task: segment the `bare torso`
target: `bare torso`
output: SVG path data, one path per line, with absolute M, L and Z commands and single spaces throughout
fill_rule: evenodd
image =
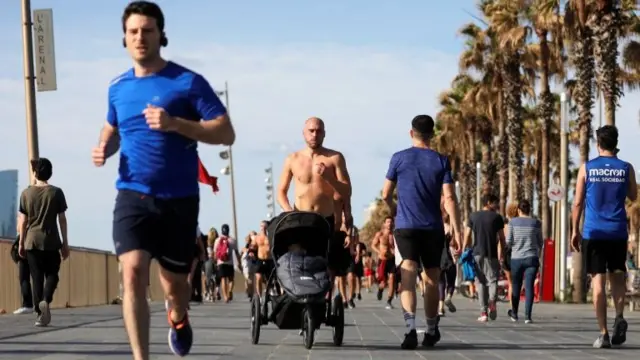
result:
M 365 269 L 371 269 L 372 267 L 372 261 L 371 257 L 368 256 L 363 259 L 363 265 Z
M 262 234 L 257 234 L 255 242 L 257 246 L 257 256 L 259 260 L 267 260 L 271 258 L 270 247 L 269 241 L 266 235 Z
M 314 173 L 313 166 L 318 163 L 324 163 L 326 168 L 325 172 L 325 176 L 336 176 L 336 158 L 338 153 L 332 150 L 327 149 L 323 149 L 323 153 L 314 155 L 311 157 L 302 150 L 291 155 L 291 171 L 294 184 L 294 192 L 295 196 L 294 209 L 302 211 L 309 211 L 321 214 L 323 216 L 328 217 L 334 214 L 334 195 L 335 191 L 331 185 L 318 174 Z
M 380 258 L 385 260 L 393 258 L 395 254 L 395 244 L 393 234 L 389 231 L 384 230 L 379 233 L 378 237 L 379 241 L 378 245 L 379 253 Z

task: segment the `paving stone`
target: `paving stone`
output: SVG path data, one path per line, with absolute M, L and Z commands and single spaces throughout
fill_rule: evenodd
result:
M 249 303 L 243 299 L 229 304 L 217 303 L 193 306 L 190 316 L 195 332 L 195 342 L 190 359 L 243 359 L 368 360 L 392 358 L 434 360 L 446 359 L 479 360 L 499 359 L 506 360 L 572 360 L 640 358 L 640 312 L 626 314 L 630 327 L 625 346 L 609 350 L 591 348 L 591 344 L 597 335 L 597 328 L 591 306 L 585 305 L 535 304 L 533 324 L 513 323 L 506 316 L 507 304 L 501 304 L 497 321 L 482 324 L 477 322 L 478 304 L 462 297 L 454 299 L 458 309 L 457 313 L 445 315 L 441 322 L 442 341 L 434 348 L 403 351 L 398 348 L 405 331 L 401 309 L 388 310 L 370 294 L 365 294 L 355 309 L 346 311 L 346 323 L 344 345 L 338 348 L 331 345 L 331 329 L 323 327 L 317 333 L 313 350 L 305 350 L 298 332 L 279 330 L 272 324 L 263 327 L 259 345 L 252 345 L 250 341 Z M 34 328 L 34 315 L 6 315 L 0 317 L 0 359 L 31 360 L 132 359 L 123 324 L 119 305 L 87 308 L 54 310 L 52 326 L 47 328 Z M 168 350 L 166 317 L 161 304 L 152 304 L 151 349 L 153 359 L 175 359 Z M 417 320 L 419 332 L 424 332 L 425 322 L 423 311 L 419 310 Z

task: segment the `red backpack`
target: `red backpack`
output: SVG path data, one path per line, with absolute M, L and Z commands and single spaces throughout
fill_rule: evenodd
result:
M 225 236 L 221 236 L 219 239 L 219 243 L 216 252 L 216 259 L 220 261 L 224 262 L 228 261 L 229 257 L 229 238 Z

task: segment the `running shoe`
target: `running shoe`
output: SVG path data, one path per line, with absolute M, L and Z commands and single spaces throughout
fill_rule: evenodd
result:
M 441 337 L 441 336 L 438 325 L 437 324 L 433 332 L 431 333 L 428 331 L 425 332 L 424 337 L 422 343 L 423 346 L 428 347 L 432 347 L 440 341 Z M 439 323 L 439 318 L 438 321 Z
M 593 346 L 595 348 L 611 348 L 611 344 L 609 334 L 602 334 L 594 341 Z
M 621 316 L 617 316 L 614 323 L 613 330 L 613 334 L 611 337 L 611 345 L 620 345 L 626 342 L 626 333 L 628 328 L 628 324 L 626 320 Z
M 409 350 L 413 350 L 417 348 L 418 342 L 417 332 L 414 328 L 408 332 L 410 333 L 405 334 L 405 338 L 401 344 L 401 349 Z
M 193 331 L 186 313 L 183 320 L 178 323 L 175 323 L 170 319 L 170 311 L 168 320 L 170 327 L 168 334 L 168 343 L 171 350 L 175 355 L 182 357 L 188 355 L 191 349 L 193 342 Z

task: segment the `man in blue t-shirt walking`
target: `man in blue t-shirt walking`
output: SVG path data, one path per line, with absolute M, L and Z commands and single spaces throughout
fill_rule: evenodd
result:
M 116 152 L 119 138 L 120 154 L 119 175 L 116 185 L 118 192 L 115 203 L 113 223 L 113 235 L 116 253 L 122 266 L 123 286 L 123 317 L 135 360 L 149 360 L 149 309 L 145 296 L 151 258 L 155 258 L 161 266 L 160 278 L 167 299 L 173 306 L 168 310 L 169 334 L 169 346 L 174 354 L 185 357 L 190 351 L 194 338 L 187 314 L 190 290 L 187 280 L 194 257 L 194 241 L 198 229 L 199 197 L 197 142 L 230 145 L 235 141 L 235 134 L 226 110 L 207 81 L 200 75 L 175 63 L 164 60 L 160 54 L 160 48 L 169 44 L 164 31 L 164 15 L 157 4 L 146 1 L 133 1 L 125 8 L 122 18 L 124 36 L 123 45 L 129 52 L 134 62 L 133 68 L 115 78 L 109 86 L 107 120 L 102 130 L 99 145 L 91 152 L 95 166 L 103 166 L 107 158 Z
M 397 212 L 394 233 L 397 252 L 400 256 L 401 280 L 401 300 L 405 321 L 408 331 L 401 346 L 404 349 L 415 349 L 418 343 L 415 323 L 417 267 L 421 264 L 426 274 L 426 281 L 424 301 L 427 327 L 422 344 L 429 347 L 433 346 L 439 341 L 441 336 L 438 328 L 438 311 L 439 297 L 438 286 L 442 253 L 446 242 L 440 202 L 443 198 L 445 210 L 450 216 L 454 236 L 451 244 L 457 251 L 460 247 L 461 231 L 457 201 L 449 162 L 447 158 L 430 148 L 430 141 L 434 134 L 434 121 L 429 115 L 418 115 L 413 119 L 410 134 L 413 146 L 392 155 L 383 190 L 383 198 L 393 213 Z M 397 211 L 393 201 L 393 192 L 397 187 Z
M 626 197 L 635 202 L 637 195 L 637 186 L 633 166 L 617 157 L 618 131 L 614 126 L 606 125 L 596 131 L 599 156 L 580 166 L 576 183 L 576 192 L 572 212 L 572 246 L 575 251 L 582 251 L 585 262 L 586 272 L 592 276 L 593 301 L 601 334 L 592 345 L 597 348 L 608 348 L 612 345 L 622 345 L 626 340 L 627 323 L 623 316 L 626 288 L 625 280 L 628 239 L 627 218 L 625 207 Z M 606 321 L 607 304 L 606 297 L 606 287 L 607 271 L 609 275 L 611 290 L 616 310 L 616 317 L 611 338 L 608 333 Z M 584 224 L 581 235 L 578 224 L 584 207 Z

